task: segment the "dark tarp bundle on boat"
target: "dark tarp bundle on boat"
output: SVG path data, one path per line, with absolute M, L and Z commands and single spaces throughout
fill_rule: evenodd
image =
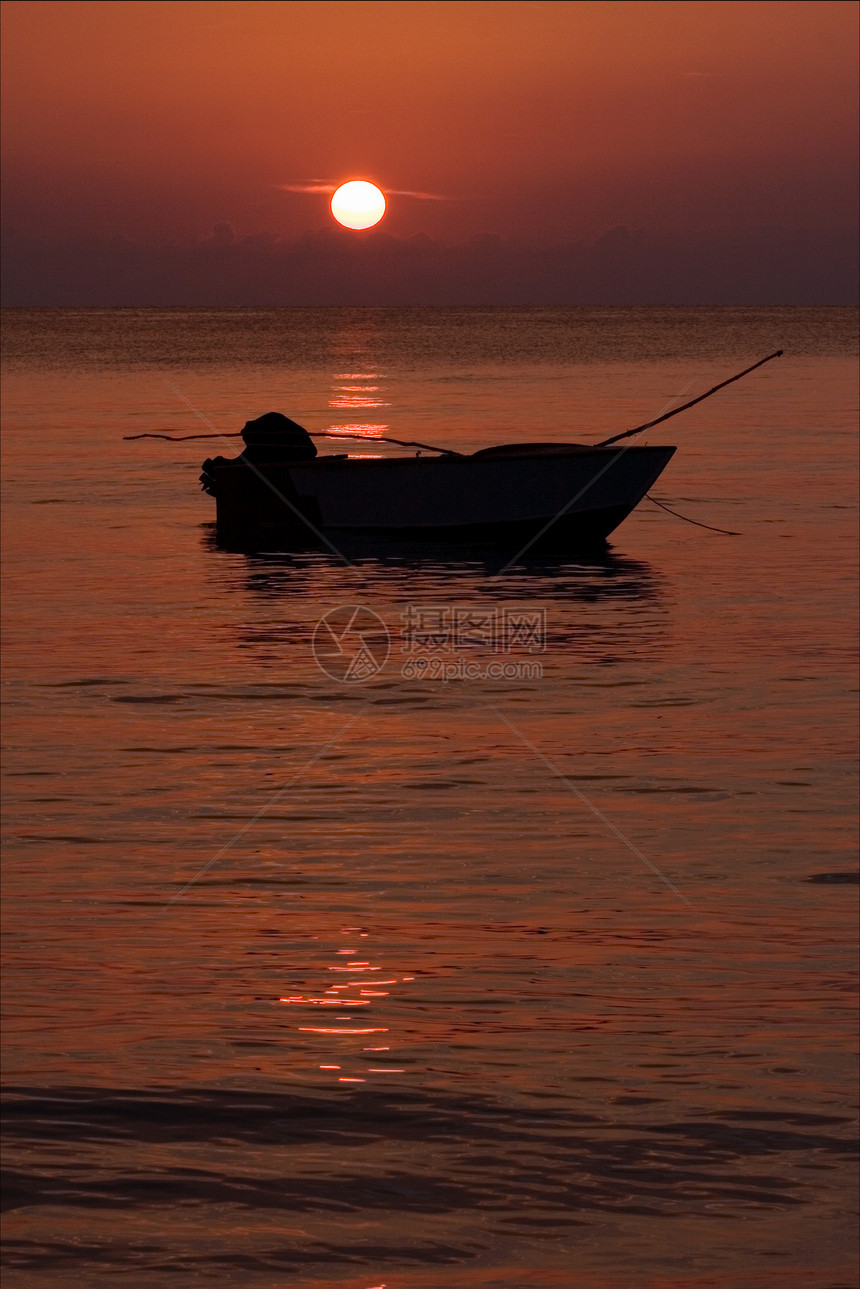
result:
M 239 466 L 243 460 L 256 466 L 276 463 L 309 461 L 316 458 L 317 450 L 308 432 L 296 422 L 278 412 L 270 412 L 246 423 L 241 433 L 246 448 L 238 458 L 228 459 L 222 457 L 210 458 L 203 462 L 200 479 L 204 490 L 214 496 L 213 479 L 213 469 L 225 466 Z
M 270 412 L 246 423 L 242 431 L 242 438 L 246 445 L 242 456 L 251 461 L 259 463 L 287 460 L 310 460 L 316 457 L 317 450 L 307 431 L 296 422 L 278 412 Z

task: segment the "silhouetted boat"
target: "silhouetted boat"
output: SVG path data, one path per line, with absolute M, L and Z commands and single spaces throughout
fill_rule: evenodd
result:
M 491 540 L 520 543 L 520 550 L 564 552 L 601 542 L 627 517 L 657 479 L 676 450 L 674 446 L 614 446 L 687 410 L 784 353 L 778 350 L 685 403 L 593 445 L 546 443 L 507 444 L 464 454 L 448 448 L 383 436 L 309 431 L 280 412 L 270 412 L 247 422 L 239 435 L 247 446 L 240 457 L 206 459 L 201 477 L 204 490 L 216 498 L 218 539 L 246 548 L 300 549 L 320 541 L 334 548 L 337 534 L 451 543 Z M 318 457 L 312 438 L 354 438 L 426 450 L 436 455 L 393 458 L 350 458 L 346 454 Z M 150 431 L 124 437 L 128 439 L 155 438 L 172 442 L 224 436 L 218 433 L 176 436 Z
M 201 479 L 205 490 L 216 498 L 218 539 L 248 548 L 287 550 L 306 547 L 326 538 L 335 545 L 339 534 L 359 534 L 446 541 L 505 541 L 515 548 L 535 541 L 558 552 L 602 542 L 628 516 L 665 468 L 676 449 L 672 446 L 609 447 L 535 443 L 497 446 L 466 455 L 353 458 L 341 455 L 304 460 L 252 463 L 243 458 L 206 461 Z

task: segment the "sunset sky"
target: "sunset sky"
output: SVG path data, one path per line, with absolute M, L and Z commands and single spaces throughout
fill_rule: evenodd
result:
M 239 239 L 263 232 L 290 239 L 331 226 L 327 194 L 294 190 L 359 178 L 375 181 L 390 199 L 380 230 L 397 239 L 423 234 L 442 242 L 459 242 L 483 233 L 545 246 L 598 237 L 620 224 L 654 237 L 728 237 L 773 224 L 834 243 L 856 227 L 857 6 L 853 3 L 755 2 L 453 2 L 291 2 L 23 3 L 4 3 L 3 108 L 5 219 L 11 230 L 49 241 L 77 236 L 155 240 L 206 238 L 216 225 L 230 225 Z

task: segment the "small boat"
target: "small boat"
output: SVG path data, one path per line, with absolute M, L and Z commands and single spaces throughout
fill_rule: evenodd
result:
M 125 437 L 176 440 L 240 436 L 247 446 L 239 458 L 211 458 L 203 463 L 202 486 L 216 501 L 216 534 L 220 543 L 244 550 L 298 550 L 322 544 L 337 551 L 337 539 L 348 537 L 448 543 L 505 542 L 521 555 L 527 550 L 564 554 L 605 542 L 648 492 L 677 449 L 673 446 L 616 446 L 694 406 L 782 354 L 779 349 L 680 406 L 592 445 L 572 443 L 516 443 L 486 448 L 467 455 L 449 448 L 379 436 L 309 431 L 275 411 L 247 422 L 240 435 L 202 434 L 176 436 L 152 431 Z M 349 457 L 346 453 L 319 457 L 311 439 L 355 438 L 420 449 L 413 457 Z
M 205 491 L 215 498 L 218 541 L 247 548 L 291 550 L 323 543 L 336 545 L 340 536 L 369 536 L 451 542 L 504 542 L 514 550 L 524 547 L 570 551 L 600 543 L 630 514 L 665 468 L 676 449 L 673 445 L 608 447 L 552 443 L 522 443 L 486 448 L 473 453 L 370 458 L 335 455 L 298 460 L 262 461 L 216 458 L 205 463 L 201 480 Z

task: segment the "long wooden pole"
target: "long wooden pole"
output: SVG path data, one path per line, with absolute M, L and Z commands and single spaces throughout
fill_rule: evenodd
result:
M 642 432 L 659 424 L 703 401 L 718 391 L 775 358 L 783 355 L 784 350 L 778 350 L 735 375 L 716 385 L 704 393 L 682 405 L 644 424 L 601 441 L 593 446 L 605 447 Z M 354 439 L 368 443 L 383 442 L 456 456 L 464 455 L 454 450 L 417 441 L 405 441 L 383 436 L 367 436 L 359 434 L 320 432 L 308 432 L 311 438 Z M 126 441 L 148 438 L 155 438 L 175 442 L 216 438 L 241 437 L 241 432 L 227 434 L 213 433 L 178 436 L 152 432 L 123 436 Z
M 593 446 L 600 447 L 605 447 L 631 436 L 642 432 L 665 421 L 704 400 L 726 386 L 740 379 L 762 365 L 783 354 L 784 350 L 778 350 L 737 374 L 722 382 L 685 404 L 633 429 L 617 434 L 598 443 Z
M 306 431 L 311 438 L 350 439 L 360 440 L 366 443 L 384 442 L 404 446 L 408 446 L 455 456 L 464 455 L 457 451 L 416 441 L 404 441 L 384 436 L 368 436 L 345 432 L 335 433 Z M 124 441 L 153 438 L 176 442 L 205 439 L 241 437 L 241 432 L 222 434 L 218 432 L 180 436 L 175 436 L 162 433 L 148 432 L 123 437 Z

